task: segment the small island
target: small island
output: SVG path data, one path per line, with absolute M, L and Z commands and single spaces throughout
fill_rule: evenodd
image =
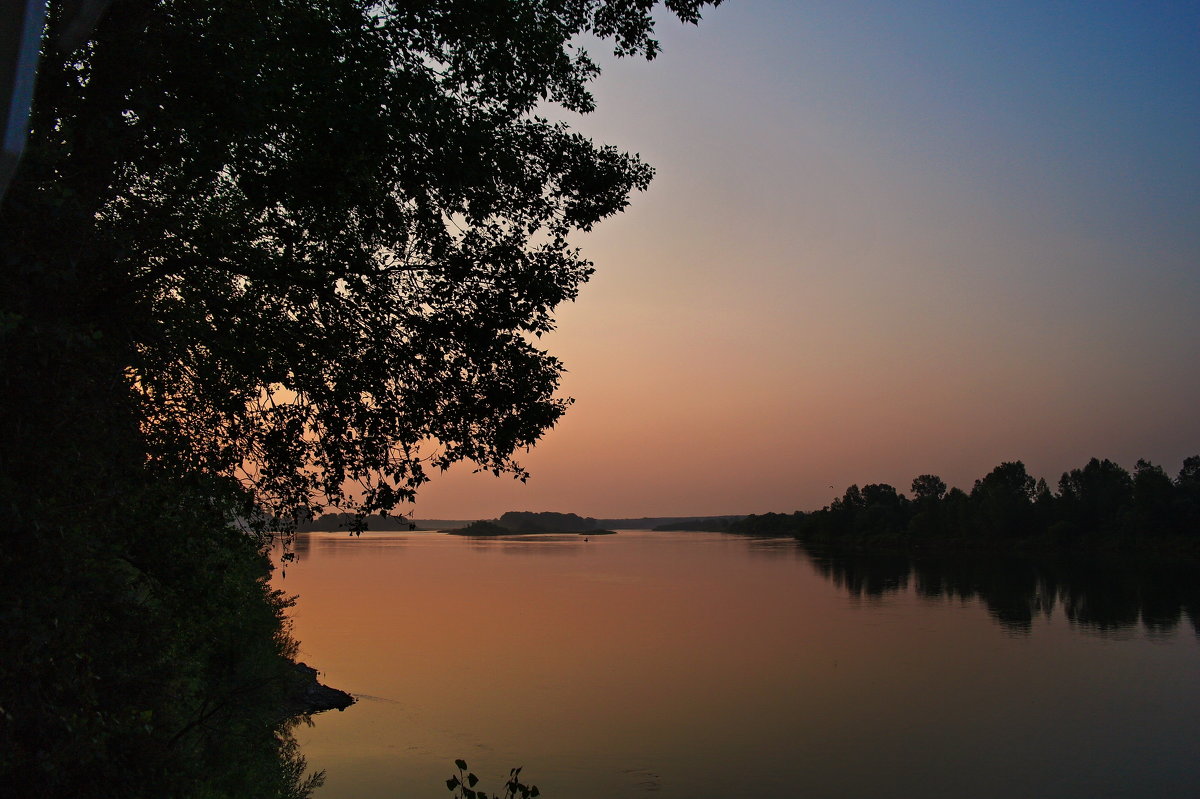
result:
M 471 536 L 492 536 L 542 534 L 560 534 L 589 536 L 616 534 L 611 530 L 601 529 L 595 519 L 579 516 L 573 513 L 535 512 L 524 511 L 515 513 L 511 511 L 494 520 L 478 520 L 462 528 L 443 530 L 449 534 Z

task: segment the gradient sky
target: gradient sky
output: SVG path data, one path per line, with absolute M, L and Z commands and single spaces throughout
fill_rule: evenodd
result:
M 1176 473 L 1183 458 L 1200 450 L 1200 2 L 918 0 L 914 2 L 729 0 L 694 28 L 664 19 L 659 28 L 664 51 L 654 62 L 609 59 L 595 89 L 599 111 L 570 121 L 592 138 L 639 153 L 659 170 L 653 185 L 624 213 L 578 241 L 598 269 L 577 303 L 559 309 L 560 330 L 546 344 L 569 368 L 562 390 L 578 403 L 522 463 L 534 473 L 528 485 L 456 468 L 426 486 L 414 509 L 418 518 L 492 518 L 507 510 L 556 510 L 600 517 L 780 512 L 821 507 L 851 483 L 888 482 L 906 492 L 913 476 L 930 471 L 965 489 L 999 462 L 1018 459 L 1049 482 L 1095 455 L 1130 467 L 1143 456 Z

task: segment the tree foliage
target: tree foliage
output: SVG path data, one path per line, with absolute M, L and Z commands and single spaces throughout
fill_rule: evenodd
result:
M 20 358 L 8 352 L 7 365 L 21 364 L 27 371 L 3 374 L 4 415 L 0 415 L 0 504 L 5 510 L 0 566 L 0 778 L 8 795 L 25 797 L 305 796 L 314 784 L 281 721 L 294 647 L 283 618 L 289 601 L 269 585 L 270 564 L 255 540 L 229 523 L 234 510 L 201 480 L 176 478 L 145 462 L 128 393 L 119 381 L 104 378 L 110 365 L 82 341 L 69 348 L 62 341 L 27 347 Z
M 912 481 L 913 499 L 909 499 L 887 484 L 853 485 L 823 509 L 809 513 L 750 515 L 731 524 L 730 532 L 764 535 L 791 535 L 815 542 L 969 548 L 1001 548 L 1022 547 L 1175 552 L 1196 557 L 1200 552 L 1200 456 L 1187 457 L 1175 481 L 1160 467 L 1139 459 L 1133 476 L 1113 461 L 1092 458 L 1084 467 L 1063 473 L 1057 494 L 1052 493 L 1044 480 L 1034 480 L 1021 461 L 1003 463 L 975 482 L 970 495 L 956 487 L 947 491 L 945 482 L 935 475 L 920 475 Z
M 508 780 L 504 783 L 505 794 L 494 793 L 489 795 L 485 790 L 476 787 L 479 783 L 479 779 L 469 768 L 465 760 L 456 758 L 455 765 L 458 772 L 446 780 L 446 788 L 452 792 L 454 799 L 490 799 L 516 799 L 535 799 L 542 794 L 536 785 L 528 785 L 520 781 L 520 776 L 523 766 L 510 769 Z
M 913 479 L 911 488 L 914 498 L 917 502 L 931 502 L 940 500 L 946 495 L 947 485 L 940 477 L 930 474 L 923 474 Z
M 534 444 L 570 402 L 554 395 L 563 366 L 536 344 L 554 326 L 552 309 L 575 296 L 593 268 L 567 238 L 626 207 L 631 192 L 646 187 L 653 171 L 637 157 L 592 142 L 540 114 L 548 104 L 583 113 L 595 106 L 587 85 L 599 72 L 582 41 L 608 39 L 619 55 L 655 56 L 653 2 L 614 0 L 434 0 L 395 2 L 368 0 L 117 0 L 83 47 L 63 54 L 54 47 L 62 14 L 53 6 L 26 159 L 3 209 L 3 246 L 9 265 L 10 319 L 41 329 L 59 319 L 86 320 L 122 368 L 139 401 L 149 455 L 170 468 L 238 478 L 270 514 L 304 512 L 330 503 L 383 511 L 412 496 L 433 469 L 468 460 L 485 470 L 525 475 L 513 455 Z M 704 0 L 666 0 L 665 7 L 685 22 L 697 22 Z
M 267 583 L 271 565 L 239 521 L 303 514 L 327 503 L 382 511 L 413 495 L 432 469 L 465 460 L 492 471 L 524 474 L 513 457 L 559 419 L 568 401 L 554 396 L 562 366 L 535 343 L 553 327 L 553 308 L 574 296 L 593 268 L 567 239 L 621 209 L 652 174 L 638 158 L 591 142 L 539 114 L 544 103 L 587 112 L 596 65 L 580 45 L 584 36 L 610 40 L 620 54 L 654 56 L 652 2 L 617 0 L 223 0 L 112 0 L 87 42 L 62 47 L 65 2 L 51 3 L 27 151 L 0 208 L 0 535 L 0 783 L 19 796 L 300 796 L 316 786 L 279 724 L 295 644 L 285 630 L 286 599 Z M 696 22 L 701 0 L 665 0 L 680 20 Z

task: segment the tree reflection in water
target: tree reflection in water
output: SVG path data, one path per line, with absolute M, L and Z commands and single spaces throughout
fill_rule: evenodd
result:
M 1115 634 L 1141 625 L 1151 634 L 1169 634 L 1186 618 L 1200 638 L 1200 582 L 1195 565 L 1152 561 L 1120 561 L 1110 558 L 1080 556 L 1036 558 L 984 554 L 870 553 L 853 550 L 839 550 L 799 544 L 818 572 L 855 597 L 878 598 L 904 591 L 911 585 L 917 595 L 930 599 L 978 600 L 995 621 L 1011 632 L 1028 633 L 1037 617 L 1049 618 L 1058 606 L 1072 625 L 1096 634 Z

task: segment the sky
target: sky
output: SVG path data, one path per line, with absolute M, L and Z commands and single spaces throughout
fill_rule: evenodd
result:
M 598 270 L 575 303 L 559 308 L 559 330 L 543 342 L 567 367 L 562 393 L 577 402 L 521 463 L 533 473 L 528 484 L 456 467 L 427 484 L 413 509 L 418 518 L 490 518 L 509 510 L 560 511 L 598 517 L 742 514 L 816 509 L 855 484 L 887 482 L 906 492 L 914 475 L 932 473 L 965 490 L 1002 461 L 1020 460 L 1054 487 L 1061 473 L 1100 456 L 1130 467 L 1144 457 L 1176 474 L 1185 456 L 1200 454 L 1200 2 L 912 0 L 908 2 L 729 0 L 693 28 L 664 17 L 658 25 L 663 51 L 655 61 L 604 58 L 594 114 L 564 117 L 588 137 L 640 154 L 658 170 L 649 191 L 635 196 L 626 212 L 576 240 Z

